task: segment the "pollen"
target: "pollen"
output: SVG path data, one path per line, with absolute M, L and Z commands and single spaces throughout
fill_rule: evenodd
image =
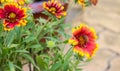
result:
M 57 11 L 56 10 L 53 6 L 50 10 L 53 12 Z
M 16 18 L 16 14 L 12 12 L 13 13 L 10 13 L 8 17 L 11 19 L 12 19 Z

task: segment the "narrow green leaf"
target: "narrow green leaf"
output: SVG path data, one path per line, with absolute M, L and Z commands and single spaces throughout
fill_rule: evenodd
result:
M 31 45 L 30 48 L 41 48 L 41 45 L 39 44 L 34 44 L 36 45 Z
M 28 43 L 35 40 L 36 39 L 35 36 L 31 35 L 27 37 L 24 39 L 25 40 L 23 41 Z
M 61 61 L 58 62 L 52 65 L 51 69 L 48 71 L 56 71 L 60 68 L 61 68 L 62 63 L 61 62 Z
M 16 47 L 18 47 L 19 44 L 11 44 L 9 47 L 11 48 Z
M 20 40 L 21 34 L 21 27 L 15 27 L 15 29 L 14 29 L 16 33 L 15 38 L 16 36 L 16 39 Z
M 36 19 L 40 22 L 38 23 L 43 23 L 43 24 L 47 23 L 47 20 L 43 18 L 38 18 L 40 19 Z
M 15 68 L 13 63 L 11 62 L 9 62 L 9 65 L 10 71 L 15 71 Z
M 47 63 L 39 56 L 37 56 L 36 59 L 37 64 L 42 71 L 44 71 L 46 69 L 47 65 Z
M 35 65 L 36 69 L 40 70 L 39 69 L 37 65 L 36 65 L 33 59 L 30 55 L 26 54 L 22 54 L 21 56 L 22 56 L 33 64 L 34 67 Z
M 82 71 L 82 69 L 80 68 L 78 68 L 74 71 Z
M 68 71 L 69 67 L 69 63 L 70 62 L 66 63 L 67 64 L 62 67 L 64 67 L 63 71 Z
M 14 65 L 15 67 L 21 71 L 23 71 L 22 68 L 18 67 L 20 66 Z
M 75 2 L 76 4 L 78 0 L 75 0 Z
M 33 59 L 30 55 L 26 54 L 22 54 L 23 57 L 28 60 L 33 64 L 35 65 L 35 63 Z
M 72 48 L 70 48 L 64 56 L 64 60 L 67 61 L 68 58 L 69 60 L 72 55 L 74 53 L 72 52 Z
M 24 50 L 17 50 L 14 52 L 23 53 L 30 53 L 28 51 Z
M 6 36 L 5 44 L 7 45 L 8 48 L 10 46 L 14 39 L 15 31 L 13 30 L 7 33 L 9 34 Z

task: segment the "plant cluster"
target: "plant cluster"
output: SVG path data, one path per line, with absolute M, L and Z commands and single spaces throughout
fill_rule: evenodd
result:
M 79 65 L 81 61 L 82 62 L 89 61 L 95 53 L 98 47 L 97 43 L 96 42 L 97 37 L 94 29 L 84 24 L 80 24 L 80 25 L 73 28 L 72 31 L 73 36 L 68 35 L 65 31 L 65 29 L 71 27 L 70 24 L 68 24 L 64 22 L 67 15 L 67 13 L 64 9 L 63 3 L 62 5 L 61 2 L 66 2 L 69 0 L 54 0 L 44 1 L 42 5 L 43 5 L 44 10 L 45 11 L 41 12 L 49 17 L 46 19 L 40 17 L 40 18 L 35 19 L 33 13 L 33 12 L 29 5 L 32 1 L 26 0 L 0 0 L 0 50 L 0 71 L 23 71 L 22 69 L 27 63 L 29 70 L 30 71 L 81 71 L 81 69 Z M 74 0 L 76 4 L 77 3 L 84 7 L 92 5 L 96 5 L 97 1 L 98 0 Z M 71 44 L 69 50 L 65 50 L 69 48 L 65 46 L 69 44 L 67 43 Z

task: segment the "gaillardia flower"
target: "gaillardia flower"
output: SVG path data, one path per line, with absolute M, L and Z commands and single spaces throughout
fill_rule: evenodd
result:
M 59 2 L 52 0 L 51 1 L 45 2 L 43 4 L 43 8 L 50 12 L 52 14 L 56 16 L 57 18 L 61 18 L 62 16 L 66 16 L 66 12 L 64 10 L 64 6 L 62 6 Z
M 78 0 L 78 3 L 82 5 L 84 7 L 86 5 L 85 0 Z
M 0 19 L 3 19 L 3 23 L 4 29 L 9 31 L 10 30 L 14 29 L 15 26 L 22 26 L 26 25 L 27 21 L 25 20 L 26 16 L 26 9 L 21 7 L 22 6 L 18 6 L 18 4 L 14 3 L 6 3 L 3 8 L 0 8 Z
M 11 2 L 15 1 L 13 0 L 0 0 L 0 3 Z
M 21 5 L 24 5 L 26 1 L 27 0 L 14 0 L 15 2 Z
M 98 47 L 98 46 L 95 41 L 97 37 L 95 32 L 93 28 L 88 27 L 87 25 L 81 24 L 81 25 L 72 29 L 73 37 L 69 39 L 69 43 L 73 45 L 74 46 L 73 51 L 77 53 L 82 56 L 86 56 L 87 58 L 91 58 L 94 54 Z
M 21 5 L 23 5 L 25 1 L 26 0 L 0 0 L 0 3 L 8 3 L 15 2 Z
M 81 3 L 82 7 L 83 7 L 91 5 L 91 4 L 96 5 L 97 4 L 97 0 L 77 0 L 80 5 Z

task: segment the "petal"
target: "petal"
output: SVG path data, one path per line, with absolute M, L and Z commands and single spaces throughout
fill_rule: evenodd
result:
M 68 41 L 68 43 L 74 45 L 78 45 L 78 40 L 77 40 L 74 38 L 70 38 Z
M 4 11 L 1 7 L 0 9 L 0 18 L 4 18 L 5 16 Z
M 79 46 L 75 46 L 73 49 L 73 51 L 77 53 L 82 56 L 86 55 L 85 54 L 83 49 Z

